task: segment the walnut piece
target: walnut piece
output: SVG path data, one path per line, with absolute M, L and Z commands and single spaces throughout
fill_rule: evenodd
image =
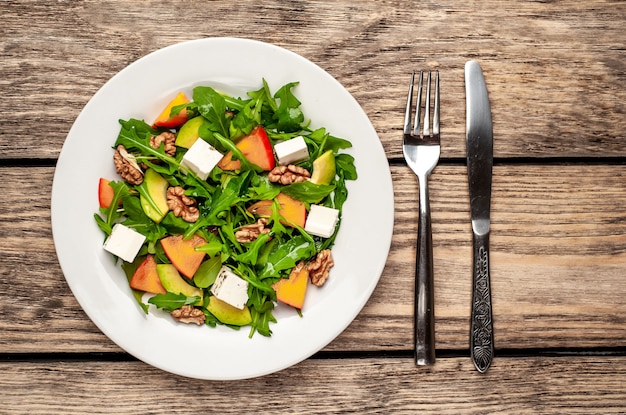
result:
M 160 148 L 161 144 L 164 143 L 164 150 L 166 154 L 173 157 L 176 152 L 176 148 L 175 144 L 176 136 L 171 132 L 163 132 L 157 136 L 151 136 L 150 141 L 150 146 L 156 149 Z
M 134 155 L 130 154 L 123 145 L 118 145 L 113 157 L 117 173 L 127 182 L 134 185 L 140 185 L 143 181 L 143 173 L 136 160 Z
M 257 239 L 260 234 L 265 234 L 270 232 L 270 229 L 266 228 L 268 220 L 267 218 L 260 218 L 256 223 L 240 227 L 235 233 L 236 240 L 241 243 L 251 242 Z
M 166 193 L 167 199 L 167 207 L 173 212 L 175 216 L 179 217 L 188 222 L 196 222 L 198 219 L 200 214 L 198 208 L 197 209 L 195 199 L 185 195 L 183 187 L 178 186 L 168 188 Z
M 205 320 L 205 315 L 202 310 L 196 308 L 189 305 L 185 305 L 180 308 L 172 311 L 171 312 L 171 316 L 176 320 L 183 323 L 189 324 L 194 323 L 198 325 L 204 324 Z
M 303 182 L 310 178 L 310 173 L 305 169 L 301 167 L 291 164 L 284 166 L 286 165 L 277 166 L 268 173 L 268 179 L 272 182 L 278 183 L 286 185 L 299 182 Z
M 329 271 L 332 266 L 334 266 L 334 262 L 331 254 L 331 250 L 326 249 L 319 252 L 315 258 L 306 265 L 312 283 L 319 287 L 325 283 L 329 276 Z

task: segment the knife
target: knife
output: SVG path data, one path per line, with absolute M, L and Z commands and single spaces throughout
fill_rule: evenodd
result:
M 494 342 L 489 263 L 490 202 L 491 196 L 493 153 L 493 135 L 490 105 L 484 77 L 479 63 L 475 61 L 468 61 L 465 66 L 466 108 L 466 142 L 470 207 L 473 236 L 473 277 L 472 304 L 470 326 L 470 348 L 471 358 L 477 370 L 482 374 L 490 367 L 494 353 Z

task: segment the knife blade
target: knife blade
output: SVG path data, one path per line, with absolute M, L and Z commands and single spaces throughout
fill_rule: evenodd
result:
M 470 352 L 472 361 L 479 372 L 484 373 L 490 367 L 494 353 L 494 341 L 490 279 L 489 256 L 490 208 L 492 180 L 493 154 L 493 132 L 490 105 L 486 85 L 480 64 L 476 61 L 468 61 L 465 66 L 466 108 L 466 146 L 471 220 L 473 236 L 473 277 L 472 304 L 470 326 Z

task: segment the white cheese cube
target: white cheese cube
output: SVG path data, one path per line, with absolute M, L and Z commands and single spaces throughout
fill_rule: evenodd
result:
M 248 282 L 244 280 L 234 273 L 226 266 L 222 266 L 216 279 L 211 289 L 211 291 L 215 297 L 239 309 L 243 309 L 248 300 Z
M 285 165 L 297 162 L 308 158 L 309 156 L 308 149 L 303 137 L 299 136 L 294 138 L 275 144 L 274 149 L 276 156 L 280 165 Z
M 329 238 L 334 233 L 335 227 L 338 221 L 339 210 L 319 205 L 312 204 L 305 224 L 305 231 L 311 234 L 325 238 Z
M 194 143 L 184 155 L 181 161 L 181 165 L 194 173 L 202 180 L 206 180 L 209 174 L 218 163 L 222 159 L 223 155 L 203 139 L 199 138 Z
M 146 238 L 141 234 L 133 229 L 118 223 L 113 226 L 111 235 L 106 240 L 104 244 L 104 249 L 114 255 L 122 259 L 127 262 L 132 263 L 143 244 Z

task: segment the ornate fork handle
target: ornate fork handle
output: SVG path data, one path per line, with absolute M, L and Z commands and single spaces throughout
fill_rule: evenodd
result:
M 474 233 L 474 249 L 473 256 L 474 260 L 473 281 L 472 304 L 470 339 L 471 358 L 477 370 L 481 373 L 485 373 L 491 364 L 494 353 L 494 339 L 492 315 L 492 309 L 489 266 L 489 232 L 482 235 Z

